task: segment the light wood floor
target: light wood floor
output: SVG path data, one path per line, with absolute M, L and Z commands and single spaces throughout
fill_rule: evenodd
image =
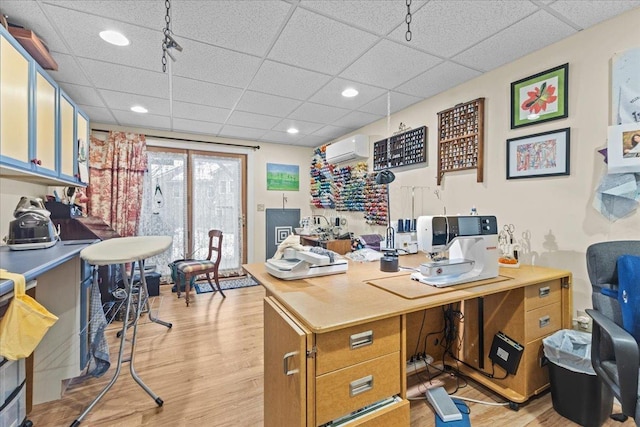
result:
M 158 408 L 154 402 L 131 378 L 128 363 L 124 365 L 118 381 L 83 421 L 81 426 L 94 427 L 117 426 L 123 427 L 158 426 L 250 427 L 263 425 L 263 341 L 262 300 L 265 291 L 259 286 L 225 291 L 227 298 L 223 300 L 219 294 L 193 294 L 190 307 L 186 307 L 183 299 L 177 299 L 168 286 L 161 286 L 161 297 L 155 298 L 154 307 L 160 306 L 159 318 L 173 323 L 172 330 L 145 320 L 139 327 L 135 359 L 136 371 L 149 387 L 164 400 L 164 407 Z M 95 378 L 70 386 L 61 400 L 34 406 L 29 418 L 36 427 L 69 426 L 112 377 L 117 351 L 115 332 L 119 323 L 114 323 L 108 333 L 112 355 L 112 368 L 102 378 Z M 470 403 L 472 427 L 523 426 L 578 426 L 553 411 L 549 392 L 523 405 L 517 413 L 507 408 Z M 411 405 L 411 427 L 431 427 L 435 425 L 433 411 L 425 401 L 413 401 Z M 460 391 L 459 395 L 481 400 L 496 401 L 500 398 L 471 383 Z M 605 426 L 633 427 L 631 420 L 621 424 L 609 420 Z

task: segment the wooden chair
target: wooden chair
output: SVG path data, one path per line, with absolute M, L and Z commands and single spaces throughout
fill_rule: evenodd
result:
M 214 229 L 209 231 L 209 251 L 206 260 L 186 260 L 177 262 L 175 265 L 177 276 L 177 296 L 180 297 L 180 283 L 184 283 L 186 305 L 189 306 L 190 286 L 191 278 L 196 277 L 201 274 L 205 274 L 208 282 L 213 290 L 213 292 L 219 291 L 223 298 L 226 298 L 219 284 L 218 269 L 221 261 L 222 249 L 223 231 Z M 211 280 L 210 274 L 213 274 L 214 286 Z

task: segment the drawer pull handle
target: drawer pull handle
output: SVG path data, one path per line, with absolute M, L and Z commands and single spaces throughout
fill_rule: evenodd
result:
M 369 345 L 373 345 L 373 331 L 369 330 L 361 333 L 355 334 L 350 336 L 350 348 L 355 349 Z
M 548 286 L 543 287 L 539 288 L 539 298 L 543 298 L 549 296 L 550 294 L 550 287 Z
M 373 387 L 373 375 L 368 375 L 368 376 L 352 381 L 349 386 L 350 392 L 350 396 L 353 397 L 357 395 L 372 389 Z
M 298 369 L 290 370 L 289 369 L 288 363 L 289 359 L 298 354 L 298 352 L 289 352 L 284 355 L 283 360 L 283 367 L 284 373 L 286 376 L 290 376 L 298 372 Z
M 551 316 L 547 315 L 540 318 L 539 319 L 539 327 L 542 328 L 548 326 L 550 323 L 550 317 Z

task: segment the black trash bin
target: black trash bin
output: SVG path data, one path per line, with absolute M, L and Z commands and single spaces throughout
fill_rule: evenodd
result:
M 570 330 L 561 330 L 543 339 L 544 353 L 549 362 L 548 364 L 552 402 L 554 410 L 564 417 L 584 427 L 600 427 L 607 419 L 612 412 L 613 397 L 612 393 L 596 375 L 591 364 L 591 334 L 583 332 Z

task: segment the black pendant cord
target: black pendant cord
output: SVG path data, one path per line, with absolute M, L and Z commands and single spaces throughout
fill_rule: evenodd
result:
M 405 21 L 407 25 L 407 32 L 406 30 L 405 38 L 407 42 L 411 41 L 412 37 L 412 33 L 410 29 L 410 25 L 412 20 L 412 16 L 410 8 L 411 4 L 411 0 L 406 0 L 407 12 L 407 14 L 405 18 Z
M 163 31 L 164 36 L 162 44 L 163 55 L 162 56 L 162 68 L 163 72 L 166 72 L 167 64 L 167 50 L 170 44 L 169 36 L 170 32 L 170 24 L 171 20 L 170 15 L 170 6 L 171 8 L 170 0 L 165 0 L 166 13 L 165 17 L 165 21 L 166 25 Z

